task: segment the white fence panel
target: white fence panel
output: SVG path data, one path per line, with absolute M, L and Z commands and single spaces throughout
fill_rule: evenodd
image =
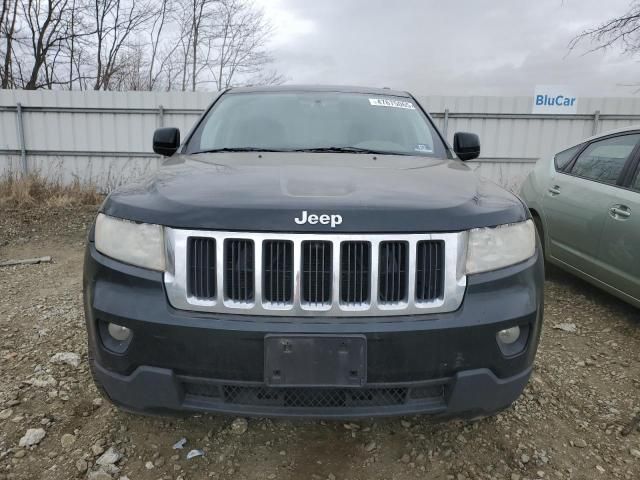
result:
M 106 190 L 159 167 L 162 160 L 151 151 L 152 131 L 163 125 L 177 126 L 186 134 L 213 97 L 214 93 L 152 92 L 119 92 L 15 91 L 0 91 L 0 171 L 22 170 L 22 156 L 17 124 L 17 104 L 21 104 L 28 169 L 67 182 L 77 178 L 83 182 L 93 182 Z

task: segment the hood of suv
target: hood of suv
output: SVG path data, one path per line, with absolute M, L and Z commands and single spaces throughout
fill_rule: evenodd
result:
M 247 231 L 322 232 L 421 232 L 454 231 L 526 220 L 525 209 L 517 197 L 491 182 L 480 179 L 468 165 L 458 161 L 409 156 L 318 153 L 257 153 L 251 152 L 186 155 L 171 157 L 157 173 L 116 190 L 107 199 L 102 210 L 106 214 L 132 220 L 180 228 Z M 341 222 L 317 221 L 323 215 L 324 220 L 340 215 Z

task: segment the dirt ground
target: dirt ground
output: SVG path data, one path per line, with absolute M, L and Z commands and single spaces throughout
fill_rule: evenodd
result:
M 151 418 L 122 413 L 100 398 L 93 386 L 86 361 L 86 339 L 81 300 L 81 270 L 85 233 L 95 211 L 91 208 L 23 209 L 19 211 L 0 207 L 0 260 L 52 255 L 53 263 L 0 268 L 0 479 L 74 479 L 78 478 L 147 480 L 168 479 L 453 479 L 640 479 L 640 311 L 566 274 L 552 271 L 546 285 L 545 327 L 533 377 L 523 396 L 512 408 L 495 417 L 473 422 L 433 423 L 423 416 L 348 423 L 311 421 L 297 422 L 249 419 L 246 431 L 240 419 L 232 429 L 233 418 L 204 415 L 185 418 Z M 41 429 L 45 436 L 36 445 L 25 448 L 18 445 L 28 429 Z M 50 361 L 60 351 L 79 354 L 80 365 Z M 186 454 L 192 448 L 202 449 L 206 455 L 188 460 Z M 188 440 L 183 451 L 171 448 L 182 436 Z M 561 323 L 576 324 L 575 332 L 558 328 Z

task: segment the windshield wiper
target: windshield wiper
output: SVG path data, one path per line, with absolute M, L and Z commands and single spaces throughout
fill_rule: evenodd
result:
M 277 149 L 273 149 L 257 147 L 227 147 L 223 148 L 210 149 L 193 152 L 194 154 L 207 153 L 232 152 L 280 152 L 291 151 L 289 150 Z
M 361 153 L 368 154 L 391 155 L 411 155 L 404 152 L 387 151 L 363 148 L 346 146 L 342 147 L 338 146 L 331 146 L 329 147 L 320 147 L 289 149 L 275 149 L 256 147 L 229 147 L 213 149 L 209 149 L 195 152 L 192 154 L 229 152 L 284 152 L 337 153 Z
M 297 152 L 308 152 L 331 153 L 362 153 L 369 154 L 392 155 L 408 155 L 407 153 L 399 152 L 386 151 L 364 148 L 345 146 L 346 147 L 333 146 L 329 147 L 322 147 L 308 148 L 294 149 L 290 151 Z

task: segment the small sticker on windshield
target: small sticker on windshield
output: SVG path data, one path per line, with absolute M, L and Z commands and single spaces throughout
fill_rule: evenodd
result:
M 407 101 L 387 99 L 377 98 L 369 98 L 370 105 L 375 106 L 379 106 L 415 110 L 415 106 L 411 102 Z
M 428 153 L 433 153 L 433 151 L 432 147 L 429 146 L 424 144 L 417 144 L 415 148 L 415 151 L 419 152 Z

